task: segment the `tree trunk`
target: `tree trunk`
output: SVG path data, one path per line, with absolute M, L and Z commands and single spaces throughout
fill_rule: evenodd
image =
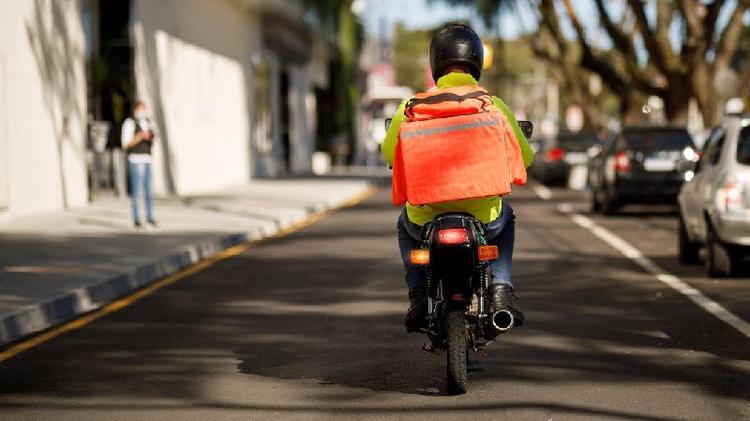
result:
M 691 96 L 690 81 L 687 76 L 673 76 L 669 82 L 670 86 L 662 98 L 664 102 L 664 109 L 665 117 L 669 123 L 681 126 L 685 126 L 687 123 L 689 104 Z
M 713 127 L 716 123 L 718 119 L 713 74 L 708 63 L 696 57 L 689 61 L 690 65 L 690 74 L 685 76 L 680 86 L 689 87 L 690 92 L 695 99 L 702 115 L 705 127 Z M 684 91 L 681 89 L 669 89 L 674 93 L 678 93 Z
M 643 121 L 642 107 L 644 102 L 643 98 L 639 98 L 638 95 L 633 94 L 626 96 L 619 96 L 620 102 L 620 106 L 621 122 L 623 126 L 634 125 Z

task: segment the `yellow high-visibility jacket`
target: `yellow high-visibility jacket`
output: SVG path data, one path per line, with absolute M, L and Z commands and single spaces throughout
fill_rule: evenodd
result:
M 446 202 L 435 204 L 415 206 L 407 203 L 406 207 L 407 215 L 410 221 L 418 225 L 423 226 L 440 214 L 450 212 L 464 212 L 472 215 L 484 223 L 490 223 L 500 216 L 502 205 L 501 198 L 497 196 Z M 514 115 L 506 104 L 499 97 L 493 97 L 493 103 L 505 116 L 510 124 L 519 143 L 524 162 L 527 168 L 531 165 L 534 155 Z M 385 138 L 382 149 L 382 156 L 392 166 L 398 138 L 400 124 L 406 121 L 404 110 L 407 101 L 404 101 L 397 110 Z M 478 82 L 468 73 L 450 73 L 438 79 L 437 84 L 438 90 L 463 85 L 477 86 Z

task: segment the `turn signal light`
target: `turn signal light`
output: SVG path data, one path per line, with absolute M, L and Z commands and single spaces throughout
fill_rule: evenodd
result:
M 446 244 L 450 245 L 457 244 L 463 244 L 468 242 L 468 234 L 466 229 L 462 228 L 455 228 L 453 229 L 443 229 L 438 232 L 438 239 L 440 244 Z
M 497 246 L 491 245 L 486 245 L 478 247 L 478 257 L 480 261 L 487 261 L 494 260 L 499 258 L 499 250 Z
M 417 249 L 411 251 L 410 258 L 411 263 L 417 265 L 428 265 L 430 262 L 430 253 L 429 249 Z

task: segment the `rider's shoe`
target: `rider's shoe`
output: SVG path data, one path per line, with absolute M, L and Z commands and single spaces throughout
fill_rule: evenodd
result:
M 519 306 L 518 299 L 515 295 L 512 287 L 506 284 L 494 284 L 490 286 L 490 313 L 494 315 L 497 312 L 503 310 L 510 312 L 513 317 L 513 323 L 512 328 L 518 327 L 523 325 L 524 315 Z
M 424 289 L 414 289 L 409 291 L 410 306 L 405 317 L 404 323 L 408 333 L 419 332 L 427 327 L 427 298 Z

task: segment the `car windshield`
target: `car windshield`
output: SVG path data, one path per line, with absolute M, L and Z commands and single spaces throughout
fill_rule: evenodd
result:
M 582 133 L 578 134 L 566 134 L 558 136 L 557 143 L 558 147 L 568 151 L 586 151 L 590 147 L 599 142 L 598 141 L 595 134 L 591 133 Z
M 693 143 L 690 136 L 686 130 L 682 129 L 632 129 L 623 131 L 627 144 L 630 149 L 641 150 L 681 150 L 687 147 L 693 147 Z
M 742 128 L 740 135 L 737 151 L 737 160 L 739 164 L 746 165 L 750 165 L 750 126 Z

